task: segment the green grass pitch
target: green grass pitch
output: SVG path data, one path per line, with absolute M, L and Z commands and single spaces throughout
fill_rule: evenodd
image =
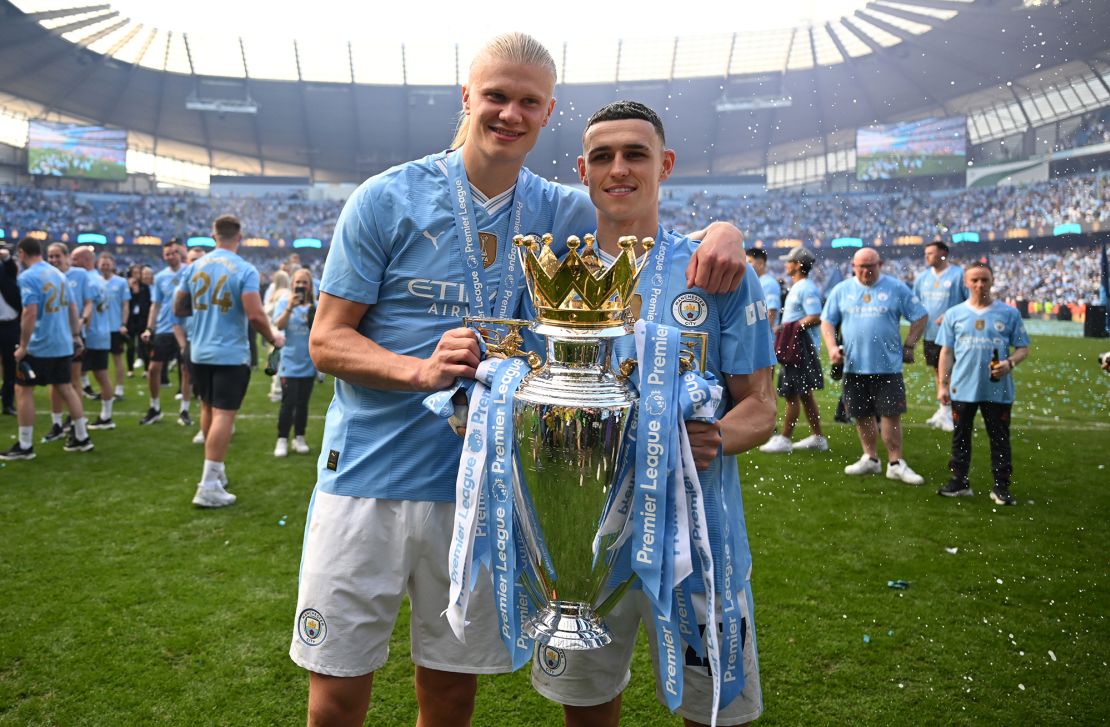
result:
M 740 456 L 747 519 L 754 560 L 753 581 L 765 710 L 761 725 L 836 724 L 1104 724 L 1110 719 L 1107 557 L 1110 540 L 1110 377 L 1097 369 L 1095 357 L 1109 342 L 1040 336 L 1033 340 L 1032 355 L 1017 371 L 1018 399 L 1013 418 L 1016 508 L 998 508 L 988 500 L 989 460 L 985 432 L 976 433 L 972 478 L 977 497 L 951 500 L 933 494 L 946 478 L 948 436 L 922 424 L 935 408 L 924 365 L 908 366 L 907 460 L 928 482 L 918 489 L 879 477 L 849 478 L 840 471 L 860 454 L 853 428 L 831 422 L 837 384 L 820 396 L 832 452 Z M 0 467 L 0 574 L 5 625 L 0 643 L 0 725 L 290 725 L 304 722 L 307 678 L 288 658 L 302 532 L 330 385 L 317 386 L 310 425 L 311 456 L 272 457 L 277 405 L 266 401 L 266 377 L 256 374 L 229 455 L 228 473 L 240 503 L 221 511 L 198 511 L 189 504 L 201 469 L 202 451 L 169 417 L 151 428 L 136 424 L 146 405 L 142 378 L 129 379 L 126 400 L 116 406 L 117 430 L 93 433 L 96 449 L 88 454 L 64 454 L 60 443 L 35 445 L 38 459 Z M 478 725 L 558 725 L 562 711 L 532 692 L 525 672 L 482 679 L 474 722 Z M 407 725 L 416 721 L 404 612 L 387 667 L 377 673 L 368 725 Z M 624 725 L 679 725 L 655 700 L 643 642 L 624 702 Z M 15 434 L 14 418 L 0 420 L 0 445 L 7 448 Z M 46 398 L 40 393 L 36 438 L 46 429 Z M 906 591 L 888 589 L 891 579 L 910 581 Z M 169 395 L 162 397 L 167 414 L 177 409 Z

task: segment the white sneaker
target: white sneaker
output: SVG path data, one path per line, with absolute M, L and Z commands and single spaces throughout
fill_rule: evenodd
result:
M 278 438 L 274 449 L 273 456 L 280 458 L 285 458 L 288 454 L 288 438 Z
M 292 445 L 293 450 L 298 454 L 308 454 L 310 450 L 302 435 L 294 438 Z
M 829 448 L 828 440 L 823 436 L 819 435 L 811 435 L 793 444 L 793 449 L 800 450 L 827 451 Z
M 198 430 L 195 436 L 191 440 L 193 444 L 204 444 L 205 438 L 203 430 Z
M 878 459 L 873 459 L 865 454 L 856 463 L 849 465 L 844 468 L 844 473 L 850 475 L 862 475 L 877 474 L 881 472 L 881 465 Z
M 783 435 L 775 434 L 763 445 L 759 447 L 759 450 L 766 453 L 790 453 L 793 447 L 792 442 Z
M 939 427 L 942 431 L 951 433 L 954 429 L 954 425 L 950 417 L 942 419 L 939 423 Z
M 912 470 L 904 460 L 898 460 L 889 463 L 886 472 L 886 478 L 893 480 L 898 480 L 910 485 L 920 485 L 924 483 L 924 478 Z
M 217 508 L 229 506 L 236 502 L 236 497 L 234 494 L 227 492 L 221 484 L 207 485 L 204 483 L 199 483 L 196 492 L 192 502 L 195 506 L 203 508 Z

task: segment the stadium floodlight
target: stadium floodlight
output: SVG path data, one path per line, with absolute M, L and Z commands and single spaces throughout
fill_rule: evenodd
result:
M 792 107 L 792 98 L 788 96 L 754 96 L 743 98 L 731 98 L 723 96 L 715 102 L 715 110 L 719 113 L 734 111 L 750 111 L 783 108 Z
M 249 97 L 242 99 L 220 99 L 202 98 L 195 95 L 191 95 L 186 98 L 185 105 L 187 110 L 207 112 L 215 112 L 221 114 L 229 113 L 252 114 L 257 114 L 259 110 L 259 104 Z

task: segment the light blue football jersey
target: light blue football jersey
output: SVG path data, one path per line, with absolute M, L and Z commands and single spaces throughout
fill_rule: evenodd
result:
M 996 350 L 1000 359 L 1008 358 L 1013 348 L 1028 347 L 1029 339 L 1017 309 L 995 300 L 987 309 L 979 311 L 966 302 L 950 308 L 946 313 L 936 343 L 953 349 L 954 361 L 950 382 L 950 395 L 953 400 L 964 402 L 989 402 L 1009 404 L 1015 400 L 1015 387 L 1012 375 L 1002 376 L 998 382 L 990 381 L 989 364 Z
M 109 300 L 109 327 L 112 332 L 118 332 L 122 324 L 122 306 L 131 300 L 132 295 L 127 280 L 120 276 L 114 274 L 104 282 L 106 282 Z
M 763 288 L 753 267 L 749 264 L 738 289 L 729 294 L 710 294 L 699 288 L 686 288 L 685 270 L 698 244 L 683 236 L 660 230 L 660 236 L 666 234 L 672 243 L 666 264 L 665 299 L 658 302 L 653 322 L 671 326 L 683 332 L 699 332 L 707 334 L 706 367 L 724 388 L 724 395 L 717 412 L 718 418 L 723 417 L 733 405 L 725 379 L 726 374 L 742 375 L 773 366 L 776 362 L 772 335 L 768 321 Z M 740 488 L 741 484 L 735 457 L 720 454 L 708 468 L 697 473 L 702 486 L 711 550 L 716 564 L 722 563 L 721 520 L 724 512 L 722 498 L 724 488 Z M 736 565 L 741 578 L 746 577 L 751 560 L 743 511 L 729 514 L 741 537 L 741 563 Z M 640 317 L 647 317 L 652 282 L 649 261 L 638 287 Z M 636 357 L 634 336 L 617 339 L 614 346 L 616 360 Z M 630 574 L 630 564 L 624 563 L 625 573 L 614 572 L 613 584 L 622 581 Z M 723 590 L 724 568 L 715 569 L 716 589 Z M 697 592 L 704 590 L 699 576 L 691 580 L 691 590 Z M 694 558 L 695 574 L 700 574 L 700 562 Z
M 453 206 L 456 199 L 443 164 L 447 153 L 442 152 L 392 168 L 366 181 L 348 198 L 336 226 L 320 289 L 324 293 L 371 306 L 357 327 L 360 333 L 395 353 L 423 358 L 430 356 L 443 333 L 460 325 L 468 310 L 464 265 L 459 251 Z M 452 502 L 462 440 L 452 436 L 444 421 L 421 404 L 428 393 L 370 389 L 336 379 L 335 394 L 327 414 L 319 466 L 318 488 L 333 495 Z M 475 225 L 482 243 L 487 289 L 496 302 L 504 256 L 517 253 L 508 236 L 514 206 L 521 205 L 522 235 L 552 232 L 557 241 L 595 228 L 595 211 L 586 194 L 547 181 L 525 170 L 525 184 L 488 201 L 475 193 Z M 512 283 L 518 291 L 516 302 L 525 297 L 522 274 Z
M 933 268 L 929 267 L 917 276 L 914 282 L 913 290 L 928 312 L 928 317 L 923 339 L 929 341 L 935 341 L 939 331 L 937 320 L 950 308 L 968 299 L 969 293 L 964 283 L 964 269 L 957 265 L 949 265 L 939 276 Z
M 85 346 L 91 350 L 110 350 L 109 298 L 107 284 L 101 276 L 94 270 L 84 270 L 87 277 L 86 290 L 87 296 L 93 303 L 91 318 L 84 330 Z
M 248 322 L 242 301 L 243 293 L 259 292 L 259 275 L 256 268 L 235 253 L 225 249 L 218 248 L 183 268 L 181 287 L 192 299 L 192 336 L 190 340 L 190 358 L 193 363 L 221 365 L 247 365 L 250 361 L 248 334 Z
M 902 342 L 899 325 L 900 317 L 912 322 L 928 314 L 917 297 L 903 282 L 889 275 L 881 275 L 873 286 L 865 286 L 854 277 L 844 280 L 832 289 L 822 313 L 822 320 L 840 326 L 846 358 L 845 372 L 855 374 L 894 374 L 902 372 Z
M 820 292 L 815 283 L 808 278 L 802 278 L 792 285 L 784 302 L 783 313 L 781 322 L 786 323 L 798 321 L 810 315 L 820 315 L 822 311 L 822 305 Z M 815 350 L 819 352 L 821 348 L 820 325 L 805 330 L 814 344 Z
M 179 322 L 173 314 L 173 301 L 176 290 L 180 283 L 185 267 L 180 267 L 176 272 L 168 267 L 156 273 L 151 288 L 151 298 L 152 304 L 157 303 L 161 306 L 155 321 L 154 334 L 172 334 L 174 322 Z
M 758 278 L 764 294 L 766 306 L 767 310 L 780 310 L 782 301 L 781 288 L 776 278 L 769 273 L 765 273 Z
M 314 377 L 317 372 L 309 354 L 309 335 L 310 331 L 309 316 L 313 306 L 306 304 L 294 307 L 283 332 L 286 339 L 284 347 L 281 349 L 278 375 L 286 377 Z M 289 306 L 289 301 L 283 298 L 275 306 L 271 320 L 276 322 Z
M 69 300 L 75 304 L 79 319 L 83 314 L 85 302 L 89 300 L 88 281 L 87 271 L 82 268 L 72 266 L 64 273 L 69 291 Z
M 19 275 L 17 280 L 21 293 L 22 306 L 36 305 L 37 309 L 37 320 L 26 350 L 33 356 L 45 358 L 72 356 L 74 350 L 69 316 L 70 288 L 66 277 L 59 270 L 41 260 L 27 268 Z

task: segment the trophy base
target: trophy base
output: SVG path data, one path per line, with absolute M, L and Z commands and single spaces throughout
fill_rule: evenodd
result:
M 608 644 L 613 640 L 611 634 L 591 605 L 583 602 L 571 602 L 555 601 L 537 613 L 525 626 L 525 633 L 539 644 L 565 650 L 585 650 L 599 648 Z

